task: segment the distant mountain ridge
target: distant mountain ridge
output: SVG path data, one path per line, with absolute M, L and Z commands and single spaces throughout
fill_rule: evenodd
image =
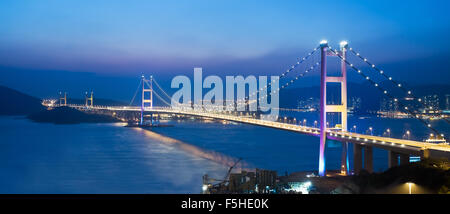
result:
M 0 115 L 28 115 L 46 109 L 41 104 L 41 100 L 37 98 L 4 86 L 0 86 L 0 100 L 2 101 L 0 107 Z M 357 97 L 361 98 L 361 111 L 366 112 L 375 111 L 379 110 L 381 100 L 387 97 L 375 87 L 367 83 L 348 83 L 348 98 Z M 299 99 L 312 97 L 317 99 L 320 95 L 320 86 L 310 86 L 312 87 L 294 88 L 286 88 L 280 91 L 280 107 L 287 108 L 297 108 Z M 450 94 L 450 85 L 438 85 L 424 85 L 408 87 L 412 91 L 415 96 L 420 97 L 427 95 L 438 95 L 440 99 L 440 106 L 443 110 L 446 106 L 445 95 Z M 127 103 L 110 99 L 94 98 L 94 105 L 123 106 L 129 105 Z M 340 86 L 336 85 L 329 85 L 327 92 L 328 100 L 332 99 L 336 100 L 340 99 L 339 91 Z M 393 85 L 388 82 L 381 82 L 380 86 L 389 91 L 394 93 L 395 96 L 401 98 L 406 96 L 401 90 L 395 89 Z M 68 104 L 85 104 L 85 99 L 72 99 L 68 98 Z M 401 85 L 408 85 L 403 83 Z

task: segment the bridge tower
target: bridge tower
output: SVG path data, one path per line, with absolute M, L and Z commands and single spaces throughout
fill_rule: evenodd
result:
M 90 96 L 89 98 L 88 96 L 88 92 L 85 93 L 85 106 L 88 107 L 93 107 L 93 91 L 91 91 Z
M 341 41 L 340 46 L 341 51 L 337 52 L 343 59 L 341 62 L 341 76 L 328 76 L 327 71 L 326 62 L 327 56 L 337 56 L 332 52 L 328 51 L 328 42 L 324 40 L 320 42 L 321 54 L 321 78 L 320 101 L 320 133 L 319 176 L 325 176 L 326 174 L 325 163 L 326 165 L 325 156 L 327 132 L 327 126 L 326 128 L 327 121 L 326 117 L 328 112 L 337 113 L 341 113 L 341 121 L 340 126 L 343 131 L 347 131 L 347 80 L 346 65 L 345 61 L 346 57 L 346 50 L 348 46 L 347 41 Z M 341 85 L 341 100 L 339 105 L 327 105 L 326 89 L 329 82 L 340 83 Z M 341 174 L 348 174 L 349 172 L 348 143 L 349 142 L 343 142 L 341 164 Z
M 62 96 L 62 92 L 60 90 L 59 95 L 59 105 L 62 106 L 66 106 L 67 104 L 67 92 L 64 92 L 64 96 Z
M 150 80 L 146 80 L 143 74 L 142 76 L 142 92 L 141 113 L 141 117 L 140 124 L 143 125 L 144 123 L 144 116 L 145 104 L 147 103 L 151 104 L 150 105 L 151 110 L 153 107 L 153 92 L 152 85 L 153 79 L 152 81 L 152 76 L 150 76 Z M 146 99 L 145 93 L 150 93 L 150 99 Z M 148 84 L 149 88 L 146 88 L 145 85 Z M 153 117 L 152 115 L 152 119 L 153 121 Z M 151 83 L 148 83 L 149 82 Z

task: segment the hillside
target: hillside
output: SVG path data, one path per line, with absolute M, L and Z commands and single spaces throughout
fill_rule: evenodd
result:
M 20 92 L 16 90 L 2 86 L 0 86 L 0 98 L 1 102 L 0 109 L 0 115 L 26 115 L 32 113 L 38 112 L 45 109 L 45 107 L 41 105 L 40 99 L 36 98 Z
M 361 172 L 361 174 L 353 178 L 354 182 L 360 187 L 360 193 L 384 193 L 382 194 L 391 193 L 399 193 L 395 191 L 401 190 L 401 188 L 406 189 L 405 183 L 413 183 L 415 191 L 421 190 L 417 193 L 425 192 L 426 193 L 439 193 L 450 194 L 450 163 L 445 159 L 435 160 L 425 159 L 421 161 L 391 168 L 384 172 L 378 173 L 369 173 L 366 171 Z
M 60 107 L 50 110 L 45 110 L 35 113 L 29 115 L 28 118 L 35 122 L 49 123 L 60 124 L 68 124 L 89 123 L 99 123 L 118 122 L 118 120 L 112 117 L 107 115 L 89 114 L 83 112 L 72 108 L 66 107 Z

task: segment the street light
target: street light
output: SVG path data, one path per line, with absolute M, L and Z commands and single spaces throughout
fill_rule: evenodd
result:
M 388 137 L 390 137 L 391 132 L 389 128 L 385 131 L 388 133 Z
M 369 126 L 370 134 L 373 135 L 373 129 L 374 128 L 370 127 Z
M 314 127 L 317 128 L 317 125 L 318 121 L 316 119 L 314 122 Z
M 353 127 L 355 134 L 357 131 L 356 130 L 357 126 L 355 124 Z

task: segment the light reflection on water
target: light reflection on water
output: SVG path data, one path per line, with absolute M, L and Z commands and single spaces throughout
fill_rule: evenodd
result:
M 198 157 L 210 160 L 221 164 L 227 166 L 232 166 L 239 160 L 236 158 L 230 157 L 220 153 L 213 151 L 209 151 L 193 145 L 182 142 L 182 141 L 167 137 L 154 132 L 149 130 L 145 130 L 138 128 L 133 129 L 141 131 L 148 137 L 155 140 L 156 142 L 168 145 L 172 147 L 176 147 L 180 149 Z M 240 161 L 236 164 L 235 169 L 242 170 L 252 171 L 255 169 L 248 168 L 245 161 Z

